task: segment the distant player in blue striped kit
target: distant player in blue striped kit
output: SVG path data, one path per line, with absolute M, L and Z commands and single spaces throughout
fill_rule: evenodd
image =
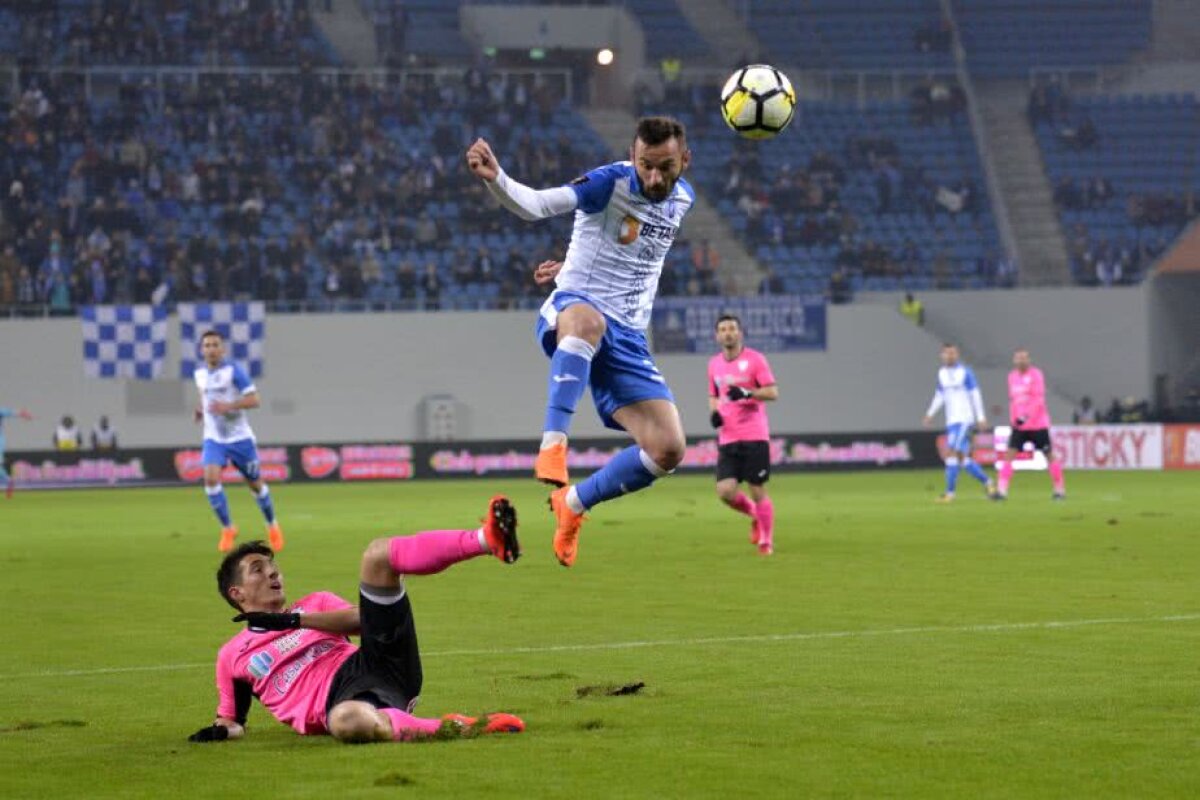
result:
M 3 485 L 6 498 L 12 498 L 15 485 L 14 481 L 7 471 L 4 463 L 5 447 L 4 422 L 6 418 L 14 416 L 30 422 L 34 417 L 25 409 L 16 410 L 9 408 L 0 407 L 0 481 Z
M 931 427 L 935 413 L 944 408 L 946 427 L 946 442 L 941 454 L 945 463 L 946 489 L 936 502 L 948 503 L 954 500 L 958 475 L 962 469 L 982 484 L 989 497 L 995 492 L 995 486 L 983 469 L 972 457 L 973 435 L 976 429 L 984 429 L 988 426 L 981 392 L 973 370 L 959 361 L 958 347 L 951 343 L 944 343 L 940 355 L 942 366 L 938 371 L 935 392 L 923 420 L 924 427 Z
M 682 124 L 665 116 L 639 119 L 627 160 L 595 168 L 566 185 L 536 191 L 505 174 L 486 140 L 479 139 L 466 151 L 468 166 L 505 208 L 529 221 L 570 213 L 574 215 L 573 233 L 564 262 L 543 262 L 534 275 L 540 284 L 554 279 L 557 287 L 541 309 L 536 336 L 550 361 L 547 405 L 535 478 L 558 488 L 549 498 L 556 520 L 554 551 L 563 567 L 574 564 L 584 512 L 595 505 L 645 488 L 674 470 L 683 458 L 686 445 L 682 424 L 671 392 L 653 360 L 645 335 L 665 258 L 686 214 L 695 202 L 695 193 L 682 175 L 691 158 Z M 636 442 L 587 479 L 570 486 L 567 465 L 569 428 L 579 400 L 590 386 L 596 409 L 606 427 L 628 431 Z
M 260 475 L 260 465 L 254 434 L 249 424 L 246 411 L 261 406 L 257 388 L 239 365 L 225 361 L 225 345 L 221 333 L 210 329 L 201 336 L 201 354 L 205 365 L 195 370 L 194 377 L 199 393 L 200 404 L 195 411 L 196 421 L 203 421 L 204 435 L 202 455 L 205 491 L 213 511 L 221 522 L 222 530 L 218 548 L 222 553 L 231 550 L 238 532 L 232 521 L 221 479 L 222 469 L 231 463 L 244 477 L 267 523 L 271 548 L 277 552 L 284 547 L 284 536 L 276 517 L 270 492 Z

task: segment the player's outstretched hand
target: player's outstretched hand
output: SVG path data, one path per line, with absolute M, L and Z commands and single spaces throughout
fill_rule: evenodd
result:
M 980 431 L 985 431 L 991 428 L 990 422 L 985 418 L 981 418 L 977 420 L 976 426 Z
M 248 629 L 258 631 L 280 631 L 300 628 L 300 613 L 244 612 L 232 618 L 232 622 L 246 622 Z
M 489 182 L 495 180 L 498 176 L 500 169 L 497 159 L 486 140 L 479 138 L 467 149 L 466 158 L 469 169 L 478 177 Z
M 719 411 L 713 410 L 710 417 L 710 423 L 714 429 L 719 428 L 723 425 L 723 418 Z
M 199 730 L 187 738 L 189 742 L 200 743 L 205 743 L 223 741 L 229 739 L 229 730 L 224 726 L 215 724 Z
M 746 389 L 740 386 L 734 385 L 730 385 L 727 391 L 727 395 L 730 400 L 737 401 L 747 399 L 751 399 L 753 396 L 752 391 Z
M 922 420 L 922 426 L 925 428 L 929 428 L 932 426 L 933 420 L 931 416 L 925 416 Z
M 542 262 L 535 268 L 533 277 L 536 284 L 540 286 L 546 285 L 554 281 L 557 275 L 561 270 L 564 262 L 552 260 L 547 260 Z

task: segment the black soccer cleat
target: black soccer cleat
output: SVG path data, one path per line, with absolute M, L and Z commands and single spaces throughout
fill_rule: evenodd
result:
M 505 563 L 512 564 L 522 555 L 517 535 L 517 516 L 515 508 L 505 496 L 497 495 L 490 499 L 487 515 L 482 527 L 489 550 L 492 554 Z

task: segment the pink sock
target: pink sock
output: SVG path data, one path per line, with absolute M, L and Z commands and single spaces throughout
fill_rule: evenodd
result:
M 1014 471 L 1011 462 L 1005 461 L 999 466 L 998 473 L 998 490 L 1000 494 L 1007 494 L 1011 479 Z
M 1048 469 L 1052 480 L 1054 491 L 1058 493 L 1064 493 L 1064 476 L 1062 464 L 1056 461 L 1050 464 Z
M 441 720 L 417 717 L 400 710 L 392 708 L 384 708 L 379 710 L 388 717 L 392 730 L 392 739 L 396 741 L 407 740 L 423 735 L 435 733 L 441 727 Z
M 743 493 L 739 492 L 729 504 L 732 509 L 748 516 L 755 516 L 756 512 L 756 505 Z
M 439 572 L 456 563 L 481 555 L 488 550 L 481 548 L 478 530 L 441 530 L 421 532 L 410 536 L 395 537 L 390 540 L 389 563 L 401 575 L 425 575 Z
M 756 514 L 762 533 L 762 538 L 760 544 L 765 543 L 770 545 L 773 541 L 773 532 L 774 514 L 773 503 L 769 497 L 763 497 L 756 505 Z

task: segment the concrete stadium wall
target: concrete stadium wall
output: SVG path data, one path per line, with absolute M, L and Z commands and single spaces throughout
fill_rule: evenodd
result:
M 936 293 L 926 296 L 930 327 L 919 330 L 897 314 L 890 300 L 830 308 L 827 352 L 771 354 L 782 397 L 771 410 L 772 426 L 782 433 L 911 430 L 918 424 L 932 391 L 939 336 L 959 338 L 975 364 L 990 408 L 1004 403 L 1004 379 L 1011 347 L 1028 343 L 1059 393 L 1050 399 L 1054 418 L 1067 422 L 1072 399 L 1079 394 L 1146 394 L 1148 385 L 1146 313 L 1140 290 L 1054 290 L 1047 292 Z M 251 415 L 261 441 L 284 443 L 320 440 L 404 441 L 422 438 L 422 399 L 432 394 L 452 394 L 458 402 L 459 438 L 529 438 L 540 432 L 547 365 L 532 336 L 532 313 L 487 312 L 421 314 L 273 315 L 267 324 L 266 373 L 258 383 L 264 406 Z M 83 377 L 78 320 L 0 320 L 0 404 L 29 407 L 39 418 L 35 423 L 7 422 L 9 449 L 45 448 L 58 417 L 70 412 L 86 432 L 100 414 L 107 414 L 129 446 L 178 445 L 198 442 L 199 430 L 190 420 L 195 388 L 185 381 L 128 382 L 91 380 Z M 707 432 L 706 355 L 660 356 L 659 365 L 676 394 L 689 435 Z M 605 434 L 586 399 L 574 430 L 579 437 Z M 178 360 L 173 348 L 168 354 L 168 368 Z

